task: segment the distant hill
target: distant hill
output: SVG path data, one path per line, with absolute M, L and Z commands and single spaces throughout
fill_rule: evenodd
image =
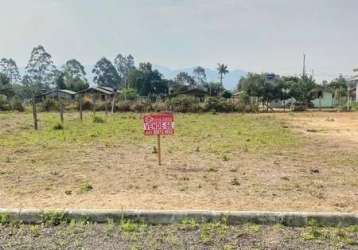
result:
M 223 83 L 225 88 L 231 90 L 235 89 L 237 86 L 238 81 L 242 78 L 242 77 L 247 75 L 247 72 L 239 69 L 234 69 L 236 70 L 230 70 L 228 74 L 225 75 Z M 180 69 L 176 69 L 174 70 L 167 67 L 157 65 L 153 65 L 153 68 L 156 69 L 163 74 L 164 77 L 168 79 L 174 79 L 176 75 L 180 72 L 185 72 L 191 75 L 192 75 L 193 71 L 195 67 L 184 68 Z M 217 71 L 209 68 L 205 68 L 208 82 L 209 81 L 219 81 L 219 77 Z
M 225 75 L 224 80 L 224 87 L 227 89 L 232 90 L 236 88 L 238 82 L 241 78 L 242 77 L 247 75 L 247 71 L 246 73 L 245 71 L 238 69 L 234 70 L 230 70 L 228 74 Z M 153 65 L 153 68 L 158 70 L 162 75 L 163 73 L 164 78 L 170 79 L 174 79 L 179 72 L 185 72 L 191 75 L 192 75 L 194 67 L 191 67 L 179 69 L 171 69 L 167 67 L 157 65 Z M 219 81 L 219 79 L 217 71 L 209 68 L 205 68 L 208 82 L 209 81 Z M 93 77 L 92 70 L 94 66 L 92 65 L 84 65 L 86 73 L 87 73 L 86 78 L 89 80 L 90 84 L 93 84 Z M 25 68 L 19 68 L 20 73 L 22 76 L 25 72 Z

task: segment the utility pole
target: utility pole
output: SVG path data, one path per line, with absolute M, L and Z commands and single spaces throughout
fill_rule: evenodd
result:
M 302 76 L 304 77 L 306 74 L 306 54 L 303 54 L 303 67 Z

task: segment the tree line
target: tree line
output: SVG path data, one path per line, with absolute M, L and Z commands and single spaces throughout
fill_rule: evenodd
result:
M 350 95 L 349 89 L 354 87 L 353 84 L 346 79 L 341 75 L 330 82 L 325 81 L 321 84 L 316 83 L 316 82 L 312 75 L 290 76 L 282 76 L 272 73 L 264 73 L 260 74 L 254 73 L 250 73 L 245 77 L 241 78 L 238 84 L 237 89 L 243 94 L 244 98 L 252 97 L 257 97 L 262 104 L 268 108 L 271 102 L 275 100 L 286 100 L 292 98 L 306 106 L 310 106 L 311 101 L 316 98 L 322 98 L 324 92 L 331 92 L 335 98 L 339 99 Z
M 217 69 L 219 82 L 209 82 L 204 68 L 200 66 L 196 67 L 191 74 L 182 71 L 173 79 L 165 79 L 159 71 L 154 69 L 151 63 L 147 62 L 139 63 L 137 67 L 133 55 L 126 55 L 118 54 L 112 61 L 104 57 L 97 61 L 92 70 L 93 82 L 98 86 L 104 86 L 119 89 L 126 96 L 140 96 L 155 97 L 184 92 L 192 88 L 200 88 L 207 91 L 209 96 L 230 98 L 233 94 L 224 88 L 223 79 L 229 71 L 227 65 L 219 63 Z M 9 98 L 16 97 L 24 100 L 54 88 L 71 90 L 76 92 L 89 87 L 86 69 L 77 59 L 71 59 L 59 68 L 55 66 L 51 55 L 47 52 L 43 46 L 39 45 L 33 49 L 22 77 L 16 63 L 13 59 L 1 58 L 0 63 L 0 95 L 4 95 Z M 249 102 L 249 97 L 257 97 L 260 103 L 269 108 L 270 103 L 274 100 L 285 100 L 292 98 L 299 102 L 309 105 L 312 99 L 322 97 L 324 91 L 332 92 L 336 98 L 349 96 L 350 83 L 342 75 L 330 82 L 317 83 L 313 77 L 308 75 L 294 76 L 282 76 L 272 73 L 250 73 L 239 80 L 237 87 L 242 100 Z
M 140 63 L 136 66 L 134 57 L 131 55 L 125 56 L 119 53 L 112 61 L 104 57 L 97 61 L 92 70 L 93 78 L 93 82 L 98 86 L 104 86 L 119 89 L 125 94 L 129 95 L 150 96 L 162 96 L 187 90 L 191 88 L 199 87 L 206 90 L 213 96 L 217 96 L 226 92 L 223 86 L 223 78 L 228 72 L 228 67 L 224 64 L 218 64 L 218 74 L 219 82 L 208 82 L 206 78 L 206 73 L 204 68 L 199 66 L 195 68 L 192 75 L 181 71 L 174 80 L 165 79 L 161 73 L 157 70 L 153 69 L 152 64 L 148 62 Z M 33 49 L 23 75 L 21 77 L 17 64 L 13 59 L 2 58 L 0 61 L 0 94 L 10 97 L 15 96 L 26 99 L 54 88 L 71 90 L 76 92 L 88 88 L 90 84 L 87 78 L 87 73 L 84 66 L 77 59 L 71 59 L 65 62 L 63 66 L 59 68 L 55 66 L 51 55 L 45 49 L 41 44 Z

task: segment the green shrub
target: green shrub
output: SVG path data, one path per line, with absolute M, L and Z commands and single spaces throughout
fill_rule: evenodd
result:
M 81 183 L 80 188 L 80 192 L 83 193 L 89 192 L 89 191 L 93 190 L 93 186 L 87 181 L 85 181 Z
M 94 117 L 93 118 L 93 122 L 96 123 L 105 123 L 105 120 L 103 118 L 96 116 Z
M 45 99 L 41 104 L 40 109 L 42 112 L 57 111 L 59 111 L 60 107 L 59 102 L 53 99 L 49 98 L 50 99 Z
M 236 111 L 237 107 L 235 103 L 233 101 L 224 99 L 225 98 L 210 97 L 205 100 L 205 102 L 204 107 L 205 111 L 209 111 L 226 112 L 231 112 Z
M 53 128 L 55 130 L 63 130 L 64 128 L 62 124 L 60 123 L 56 124 Z
M 0 111 L 9 111 L 11 110 L 11 106 L 9 102 L 8 101 L 7 97 L 4 95 L 0 95 Z
M 180 95 L 178 96 L 167 100 L 167 104 L 168 106 L 171 111 L 180 112 L 199 112 L 200 110 L 199 102 L 195 98 L 191 96 Z
M 135 99 L 138 95 L 136 89 L 130 88 L 124 88 L 126 89 L 122 89 L 122 93 L 121 93 L 124 99 L 125 98 L 127 100 L 135 100 Z
M 11 102 L 11 109 L 14 110 L 21 112 L 24 112 L 25 110 L 25 109 L 20 98 L 16 97 L 14 97 Z
M 43 223 L 48 226 L 55 226 L 59 225 L 63 222 L 67 222 L 65 216 L 65 214 L 61 212 L 46 212 L 41 215 L 42 219 L 42 223 Z

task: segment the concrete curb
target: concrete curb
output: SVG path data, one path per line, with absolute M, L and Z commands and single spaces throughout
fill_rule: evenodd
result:
M 6 215 L 10 221 L 18 221 L 31 224 L 38 224 L 43 222 L 47 219 L 56 216 L 62 219 L 88 220 L 93 222 L 104 223 L 110 219 L 117 221 L 123 219 L 127 219 L 135 221 L 141 221 L 148 224 L 172 224 L 179 223 L 185 219 L 193 219 L 198 222 L 218 222 L 224 219 L 231 225 L 246 223 L 265 224 L 269 225 L 276 224 L 282 224 L 288 226 L 306 226 L 311 220 L 315 220 L 319 225 L 330 226 L 343 226 L 358 225 L 358 214 L 352 213 L 340 213 L 298 212 L 265 212 L 247 211 L 239 212 L 217 211 L 190 211 L 152 210 L 96 210 L 92 209 L 74 210 L 69 209 L 63 210 L 50 210 L 28 209 L 0 209 L 0 215 Z

